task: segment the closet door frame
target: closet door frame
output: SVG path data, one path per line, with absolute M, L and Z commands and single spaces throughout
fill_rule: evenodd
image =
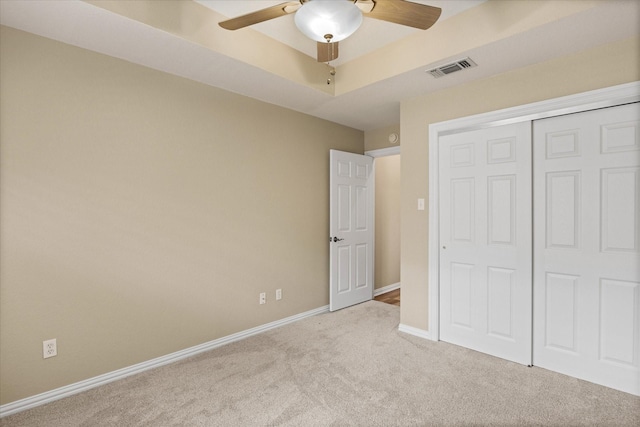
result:
M 630 103 L 640 101 L 640 82 L 633 82 L 621 85 L 543 101 L 477 115 L 436 123 L 429 125 L 429 233 L 428 250 L 429 322 L 428 333 L 422 335 L 434 341 L 439 341 L 440 335 L 440 319 L 439 304 L 440 286 L 439 251 L 440 245 L 439 226 L 439 159 L 438 146 L 440 137 L 456 133 L 557 116 Z

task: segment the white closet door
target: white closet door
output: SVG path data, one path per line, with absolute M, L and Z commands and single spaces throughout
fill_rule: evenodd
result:
M 534 365 L 635 394 L 640 394 L 640 126 L 640 105 L 632 104 L 536 121 L 534 125 L 534 246 Z
M 531 313 L 532 307 L 531 260 L 532 256 L 531 233 L 531 123 L 516 124 L 439 137 L 440 257 L 440 339 L 449 342 L 523 364 L 531 364 Z

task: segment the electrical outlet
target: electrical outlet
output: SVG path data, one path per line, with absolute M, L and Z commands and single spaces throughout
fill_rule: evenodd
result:
M 43 358 L 48 358 L 52 357 L 57 356 L 57 344 L 56 339 L 49 339 L 51 340 L 47 340 L 43 341 Z
M 266 304 L 266 293 L 262 292 L 264 293 L 260 293 L 259 302 L 259 304 Z
M 277 289 L 275 293 L 275 299 L 277 300 L 281 300 L 282 298 L 282 289 Z

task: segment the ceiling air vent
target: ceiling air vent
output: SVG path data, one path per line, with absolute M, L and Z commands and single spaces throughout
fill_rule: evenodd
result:
M 437 78 L 459 71 L 464 69 L 474 67 L 478 65 L 474 61 L 467 57 L 467 58 L 448 64 L 426 71 L 436 78 Z

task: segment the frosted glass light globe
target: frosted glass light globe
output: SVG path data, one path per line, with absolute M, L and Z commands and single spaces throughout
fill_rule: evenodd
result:
M 358 7 L 351 1 L 341 0 L 310 0 L 302 5 L 295 14 L 294 21 L 299 30 L 308 37 L 316 41 L 323 42 L 327 41 L 326 35 L 330 35 L 330 42 L 337 42 L 343 40 L 351 35 L 358 29 L 362 22 L 362 14 Z

